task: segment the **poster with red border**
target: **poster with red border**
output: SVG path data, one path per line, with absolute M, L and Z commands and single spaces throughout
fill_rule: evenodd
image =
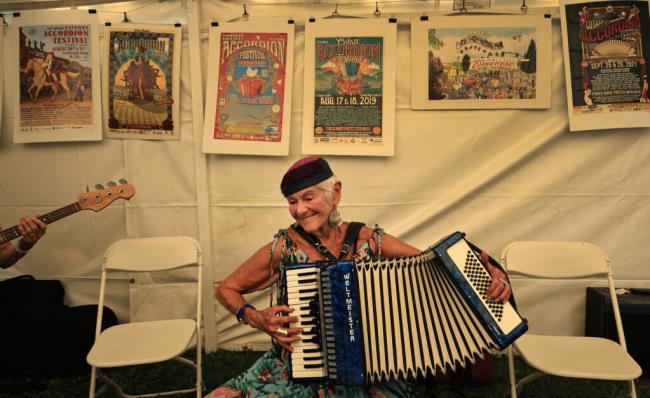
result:
M 290 133 L 291 99 L 293 60 L 293 24 L 246 23 L 225 23 L 210 29 L 210 34 L 206 107 L 203 137 L 203 151 L 209 153 L 271 155 L 288 155 Z
M 13 113 L 13 134 L 15 143 L 102 140 L 99 51 L 99 39 L 97 15 L 81 10 L 62 11 L 41 11 L 25 12 L 13 19 L 7 34 L 7 56 L 10 66 L 6 72 Z
M 648 89 L 648 70 L 647 63 L 650 52 L 650 18 L 648 1 L 598 1 L 588 2 L 572 0 L 561 1 L 562 32 L 569 122 L 571 131 L 644 127 L 650 126 L 650 104 Z

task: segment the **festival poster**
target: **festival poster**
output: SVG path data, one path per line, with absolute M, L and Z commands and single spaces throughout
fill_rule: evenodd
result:
M 324 20 L 307 23 L 305 30 L 305 57 L 304 104 L 302 152 L 306 154 L 388 156 L 394 155 L 394 137 L 396 42 L 397 24 L 382 20 Z
M 580 2 L 572 0 L 561 2 L 560 8 L 561 14 L 567 97 L 570 131 L 622 128 L 645 127 L 650 126 L 650 106 L 648 90 L 648 79 L 647 60 L 650 53 L 650 21 L 648 1 L 610 1 Z
M 2 26 L 0 26 L 0 136 L 2 133 L 3 101 L 4 95 L 4 79 L 5 81 L 4 72 L 4 62 L 5 64 L 4 49 L 5 45 L 4 38 L 4 32 L 5 28 L 3 23 L 4 19 L 0 16 L 0 23 L 2 23 Z
M 14 19 L 7 33 L 7 54 L 12 66 L 6 73 L 12 102 L 14 143 L 101 140 L 101 122 L 99 56 L 99 40 L 97 16 L 81 10 L 25 12 Z
M 224 23 L 210 29 L 206 108 L 203 137 L 203 152 L 210 153 L 265 155 L 286 156 L 289 152 L 294 29 L 292 24 L 262 23 L 245 22 L 241 23 Z
M 103 76 L 104 131 L 107 138 L 126 138 L 168 140 L 180 140 L 179 127 L 179 96 L 180 74 L 181 27 L 158 25 L 145 25 L 123 24 L 107 27 L 104 32 Z
M 442 17 L 414 18 L 411 24 L 412 70 L 412 109 L 493 109 L 516 108 L 549 108 L 551 103 L 551 19 L 542 15 L 518 16 L 465 16 L 457 18 Z

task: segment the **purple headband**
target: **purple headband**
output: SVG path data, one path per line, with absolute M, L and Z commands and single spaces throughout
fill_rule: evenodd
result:
M 332 170 L 326 160 L 318 156 L 309 156 L 294 163 L 284 175 L 281 184 L 281 190 L 284 196 L 287 197 L 299 191 L 317 184 L 333 176 Z

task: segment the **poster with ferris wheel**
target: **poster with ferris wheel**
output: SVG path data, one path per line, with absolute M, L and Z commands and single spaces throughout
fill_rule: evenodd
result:
M 575 131 L 622 128 L 645 127 L 650 126 L 650 103 L 648 89 L 648 73 L 647 62 L 650 51 L 650 21 L 648 1 L 598 1 L 588 2 L 573 0 L 563 0 L 560 7 L 561 14 L 567 97 L 570 130 Z
M 412 109 L 492 109 L 549 108 L 551 103 L 551 18 L 543 15 L 513 15 L 473 16 L 454 18 L 442 16 L 414 18 L 411 23 Z

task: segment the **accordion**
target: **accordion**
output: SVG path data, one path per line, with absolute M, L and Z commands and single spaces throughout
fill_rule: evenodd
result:
M 398 380 L 410 380 L 466 366 L 493 349 L 504 349 L 527 330 L 527 323 L 510 304 L 489 300 L 485 294 L 492 280 L 477 256 L 479 249 L 464 239 L 464 233 L 456 232 L 416 256 L 355 263 L 350 261 L 289 265 L 282 276 L 287 287 L 287 300 L 299 321 L 289 326 L 302 328 L 301 340 L 293 343 L 289 359 L 291 380 L 300 383 L 332 382 L 344 385 L 359 385 Z

